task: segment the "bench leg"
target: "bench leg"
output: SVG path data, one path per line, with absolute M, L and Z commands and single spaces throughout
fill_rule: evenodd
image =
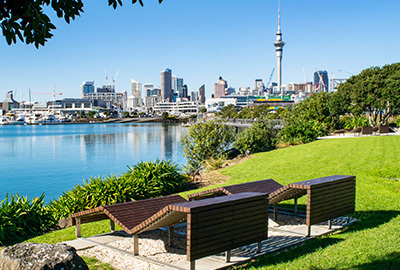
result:
M 112 220 L 110 220 L 110 231 L 113 232 L 115 231 L 115 222 Z
M 274 206 L 274 219 L 276 222 L 277 218 L 277 203 L 275 203 Z
M 137 234 L 134 234 L 133 237 L 133 255 L 135 256 L 139 255 L 139 238 Z
M 307 237 L 311 236 L 311 225 L 309 226 L 307 226 L 307 236 L 306 234 Z
M 262 242 L 258 242 L 257 244 L 257 248 L 256 253 L 260 253 L 261 251 L 262 246 Z
M 169 226 L 168 229 L 168 235 L 169 245 L 171 248 L 174 244 L 174 228 L 173 226 Z
M 298 213 L 297 208 L 297 199 L 298 198 L 294 199 L 294 214 L 297 215 L 297 211 Z
M 227 263 L 231 261 L 231 250 L 227 250 L 229 251 L 226 251 L 226 255 L 225 262 Z
M 81 218 L 76 218 L 76 237 L 79 238 L 81 237 Z
M 195 260 L 191 260 L 190 263 L 190 270 L 195 270 Z
M 331 229 L 332 227 L 332 222 L 331 218 L 328 222 L 328 229 Z

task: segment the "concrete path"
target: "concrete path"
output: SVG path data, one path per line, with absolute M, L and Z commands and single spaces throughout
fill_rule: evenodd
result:
M 352 218 L 347 222 L 347 218 L 338 218 L 333 221 L 332 229 L 328 229 L 327 224 L 319 225 L 312 225 L 311 236 L 306 237 L 307 229 L 306 225 L 298 225 L 292 226 L 287 230 L 283 230 L 278 227 L 274 228 L 269 227 L 269 238 L 262 242 L 261 252 L 256 253 L 257 247 L 256 243 L 238 248 L 231 251 L 231 258 L 230 262 L 226 262 L 224 253 L 218 254 L 197 260 L 195 264 L 196 270 L 201 270 L 222 269 L 227 268 L 233 265 L 240 264 L 247 262 L 254 258 L 278 251 L 289 247 L 298 245 L 308 240 L 343 228 L 358 221 Z M 85 238 L 80 238 L 75 240 L 63 242 L 78 249 L 76 250 L 81 250 L 94 247 L 98 245 L 106 247 L 129 255 L 134 255 L 124 251 L 106 245 L 108 243 L 131 237 L 123 232 L 112 233 Z M 135 258 L 148 261 L 160 265 L 160 269 L 190 269 L 189 260 L 172 265 L 160 262 L 141 256 L 136 256 Z

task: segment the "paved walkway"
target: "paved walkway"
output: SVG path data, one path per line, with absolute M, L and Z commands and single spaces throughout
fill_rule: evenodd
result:
M 349 223 L 346 217 L 333 220 L 332 228 L 328 229 L 327 223 L 319 225 L 313 225 L 310 238 L 306 236 L 307 230 L 306 225 L 296 225 L 292 226 L 287 230 L 283 230 L 279 227 L 273 228 L 269 227 L 269 238 L 262 242 L 261 252 L 256 253 L 257 247 L 257 243 L 238 248 L 231 251 L 231 262 L 226 262 L 224 253 L 196 260 L 196 270 L 224 269 L 233 265 L 244 263 L 254 258 L 278 251 L 293 246 L 298 245 L 308 240 L 340 229 L 356 222 L 356 219 L 350 219 Z M 133 257 L 132 253 L 112 247 L 106 244 L 131 237 L 123 232 L 112 233 L 85 238 L 80 238 L 75 240 L 63 242 L 74 247 L 78 250 L 88 249 L 97 246 L 103 246 Z M 142 256 L 135 256 L 135 258 L 157 264 L 162 269 L 190 269 L 189 261 L 186 261 L 171 265 Z

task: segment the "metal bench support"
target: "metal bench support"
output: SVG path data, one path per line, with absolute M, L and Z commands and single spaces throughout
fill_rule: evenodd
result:
M 135 256 L 139 255 L 139 236 L 136 234 L 134 234 L 133 237 L 133 255 Z

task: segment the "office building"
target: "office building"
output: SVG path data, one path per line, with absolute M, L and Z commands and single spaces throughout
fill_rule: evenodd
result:
M 137 99 L 137 106 L 143 106 L 141 96 L 142 88 L 142 84 L 132 79 L 131 80 L 131 95 L 136 97 Z
M 161 72 L 161 96 L 162 100 L 167 101 L 169 101 L 173 99 L 172 94 L 172 70 L 168 68 Z
M 205 96 L 205 85 L 202 85 L 199 89 L 199 96 L 200 104 L 205 104 L 206 97 Z
M 188 87 L 185 83 L 185 85 L 183 85 L 183 97 L 181 98 L 188 98 Z
M 227 81 L 223 80 L 224 79 L 220 76 L 217 82 L 217 83 L 214 84 L 214 96 L 215 98 L 219 98 L 225 95 L 225 90 L 228 86 L 228 85 Z
M 183 78 L 176 78 L 176 90 L 178 94 L 178 97 L 181 98 L 183 97 Z
M 95 91 L 94 81 L 84 81 L 80 87 L 80 97 L 82 98 L 86 95 L 84 94 L 94 93 Z

